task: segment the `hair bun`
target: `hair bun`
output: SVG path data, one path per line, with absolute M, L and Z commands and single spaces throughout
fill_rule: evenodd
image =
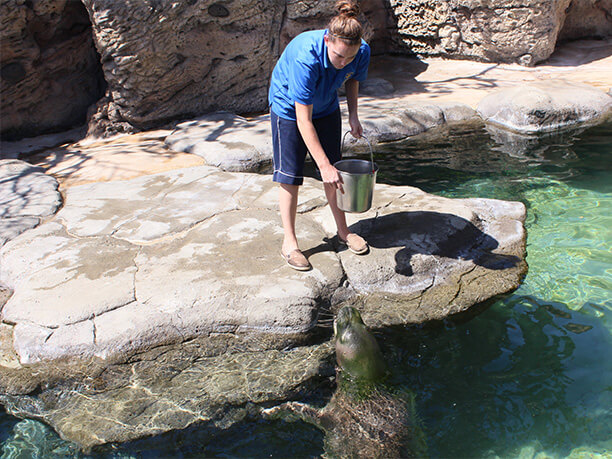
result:
M 348 0 L 341 0 L 336 2 L 336 9 L 339 15 L 342 15 L 348 17 L 357 17 L 360 12 L 360 8 L 357 2 Z

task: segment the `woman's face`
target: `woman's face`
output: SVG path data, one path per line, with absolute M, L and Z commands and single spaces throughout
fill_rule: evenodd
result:
M 346 44 L 343 40 L 335 40 L 327 35 L 325 35 L 324 39 L 327 46 L 329 60 L 336 69 L 340 70 L 354 60 L 360 48 L 360 44 L 350 45 Z

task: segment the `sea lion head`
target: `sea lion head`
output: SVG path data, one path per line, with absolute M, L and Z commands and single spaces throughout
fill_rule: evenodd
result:
M 379 346 L 374 337 L 367 329 L 358 310 L 350 306 L 345 306 L 338 312 L 334 322 L 334 331 L 337 363 L 343 372 L 352 379 L 356 380 L 377 381 L 384 377 L 387 371 Z

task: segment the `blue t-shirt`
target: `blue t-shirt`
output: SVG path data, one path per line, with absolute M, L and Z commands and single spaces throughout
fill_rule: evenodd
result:
M 339 103 L 337 91 L 346 79 L 354 79 L 363 82 L 367 77 L 367 73 L 370 57 L 370 49 L 367 43 L 363 40 L 355 59 L 342 69 L 338 70 L 333 66 L 329 59 L 324 37 L 327 30 L 316 30 L 299 34 L 286 47 L 273 70 L 269 92 L 269 104 L 274 113 L 283 118 L 295 120 L 295 102 L 307 105 L 313 105 L 313 119 L 324 117 L 332 113 L 339 107 Z

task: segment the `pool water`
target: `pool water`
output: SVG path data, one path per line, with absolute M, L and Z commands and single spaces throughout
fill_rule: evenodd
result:
M 483 197 L 521 201 L 527 205 L 528 258 L 529 272 L 519 290 L 491 302 L 479 315 L 417 327 L 396 327 L 375 333 L 394 372 L 394 380 L 416 393 L 419 415 L 426 434 L 430 457 L 459 458 L 612 457 L 612 122 L 587 129 L 531 139 L 508 146 L 499 144 L 482 126 L 448 128 L 376 149 L 375 158 L 380 168 L 378 182 L 416 186 L 428 192 L 451 197 Z M 199 427 L 116 446 L 106 446 L 91 453 L 95 457 L 310 457 L 322 454 L 322 433 L 307 424 L 251 420 L 214 436 Z M 35 421 L 21 421 L 4 414 L 0 419 L 0 435 L 3 457 L 83 456 L 74 446 L 58 438 L 51 429 Z

